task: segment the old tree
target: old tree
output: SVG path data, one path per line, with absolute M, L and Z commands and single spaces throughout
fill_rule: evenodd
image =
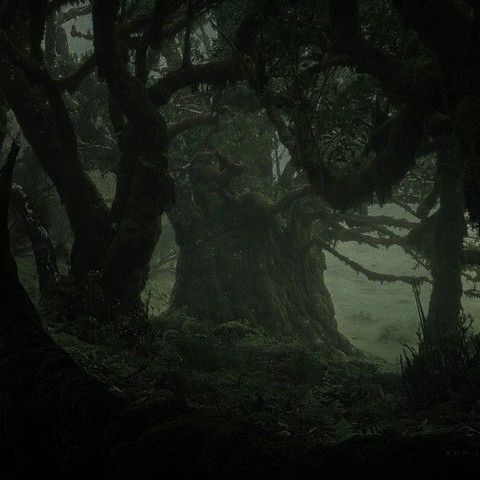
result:
M 142 296 L 165 212 L 174 230 L 179 252 L 171 308 L 217 324 L 234 320 L 254 322 L 271 333 L 297 335 L 311 344 L 329 344 L 347 352 L 352 348 L 337 331 L 332 301 L 323 279 L 326 251 L 373 280 L 416 283 L 430 279 L 387 275 L 369 270 L 336 251 L 335 241 L 356 241 L 373 247 L 399 245 L 431 269 L 433 288 L 421 349 L 430 352 L 446 342 L 457 345 L 462 293 L 462 273 L 480 260 L 474 244 L 464 248 L 470 225 L 476 228 L 480 219 L 478 153 L 480 137 L 480 15 L 477 4 L 466 0 L 406 1 L 307 0 L 270 2 L 202 0 L 136 1 L 0 0 L 0 131 L 5 159 L 1 180 L 0 404 L 3 417 L 0 433 L 1 461 L 21 476 L 26 457 L 54 477 L 83 478 L 102 470 L 108 478 L 153 478 L 160 473 L 206 477 L 215 465 L 219 479 L 233 465 L 248 477 L 248 466 L 236 452 L 244 449 L 246 457 L 261 455 L 266 473 L 289 473 L 290 463 L 271 465 L 269 448 L 257 453 L 251 448 L 252 430 L 157 405 L 139 405 L 88 376 L 45 332 L 35 307 L 21 285 L 13 257 L 27 237 L 35 257 L 43 301 L 63 283 L 59 259 L 66 265 L 74 303 L 73 322 L 89 308 L 82 293 L 95 286 L 102 321 L 114 323 L 118 311 L 133 317 L 143 311 Z M 415 221 L 368 215 L 368 205 L 393 199 L 414 215 Z M 89 175 L 94 169 L 115 174 L 114 198 L 106 198 Z M 92 43 L 92 51 L 80 57 L 68 49 L 73 36 Z M 71 235 L 53 235 L 62 214 L 67 216 Z M 86 17 L 92 29 L 67 29 L 69 20 Z M 43 199 L 44 185 L 61 203 Z M 419 180 L 415 163 L 427 165 Z M 408 442 L 395 447 L 400 459 Z M 206 431 L 211 433 L 212 444 L 201 441 Z M 343 454 L 355 458 L 351 446 Z M 34 171 L 40 181 L 30 182 Z

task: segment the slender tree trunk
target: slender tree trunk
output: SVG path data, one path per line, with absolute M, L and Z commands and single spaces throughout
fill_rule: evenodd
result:
M 45 26 L 45 62 L 46 66 L 51 73 L 56 73 L 57 65 L 57 14 L 54 12 L 47 18 Z
M 172 200 L 173 188 L 167 171 L 168 165 L 166 154 L 169 142 L 168 128 L 164 119 L 150 101 L 145 86 L 128 71 L 123 55 L 117 27 L 117 16 L 120 2 L 115 0 L 93 2 L 93 22 L 95 38 L 94 44 L 97 61 L 100 71 L 105 78 L 114 101 L 125 115 L 127 136 L 123 151 L 124 161 L 128 163 L 123 165 L 129 172 L 129 182 L 123 186 L 122 198 L 115 202 L 115 212 L 121 202 L 121 215 L 116 214 L 118 221 L 115 234 L 107 250 L 104 262 L 102 284 L 107 298 L 111 301 L 119 300 L 126 308 L 134 308 L 138 305 L 141 293 L 146 283 L 150 260 L 161 231 L 161 216 L 167 203 Z
M 58 104 L 56 109 L 51 108 L 51 99 L 41 87 L 32 84 L 21 69 L 12 64 L 2 52 L 0 56 L 0 82 L 9 106 L 13 111 L 25 137 L 54 184 L 67 211 L 75 237 L 75 242 L 72 251 L 72 271 L 81 274 L 98 267 L 109 227 L 108 212 L 101 196 L 83 170 L 78 156 L 75 133 L 59 95 L 55 95 Z
M 437 151 L 437 172 L 439 184 L 439 194 L 440 204 L 434 229 L 433 246 L 431 269 L 433 280 L 433 286 L 427 318 L 424 343 L 432 347 L 444 346 L 449 344 L 453 345 L 458 340 L 459 328 L 459 321 L 463 291 L 461 276 L 463 259 L 463 242 L 466 231 L 466 227 L 464 219 L 464 203 L 461 192 L 460 181 L 460 168 L 450 141 L 445 140 L 440 142 Z
M 11 203 L 13 211 L 21 218 L 25 232 L 30 241 L 34 255 L 38 277 L 40 293 L 44 296 L 48 294 L 49 289 L 59 280 L 59 273 L 54 245 L 51 240 L 47 230 L 38 219 L 29 202 L 28 197 L 23 188 L 19 184 L 14 184 L 11 196 Z

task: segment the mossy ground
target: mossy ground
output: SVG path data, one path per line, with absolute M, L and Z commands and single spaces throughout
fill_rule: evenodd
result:
M 480 403 L 473 398 L 453 398 L 438 405 L 414 410 L 405 399 L 400 377 L 390 373 L 382 373 L 379 365 L 358 351 L 350 356 L 325 344 L 309 347 L 292 338 L 276 338 L 245 323 L 231 322 L 217 326 L 206 325 L 182 314 L 175 314 L 153 321 L 147 330 L 133 329 L 128 333 L 136 338 L 109 334 L 103 329 L 93 344 L 80 340 L 63 323 L 49 324 L 47 328 L 55 339 L 78 363 L 114 390 L 121 391 L 141 401 L 155 401 L 176 403 L 203 414 L 230 417 L 253 424 L 268 435 L 302 440 L 312 444 L 337 444 L 353 438 L 383 435 L 399 437 L 452 432 L 475 436 L 480 430 Z

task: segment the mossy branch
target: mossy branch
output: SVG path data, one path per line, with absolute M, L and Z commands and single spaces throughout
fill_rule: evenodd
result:
M 324 250 L 330 253 L 335 257 L 348 266 L 354 271 L 363 275 L 367 278 L 372 281 L 383 283 L 387 283 L 400 282 L 412 285 L 413 284 L 431 283 L 430 279 L 424 276 L 407 276 L 381 273 L 370 270 L 346 256 L 340 253 L 324 241 L 319 238 L 317 238 L 312 241 Z

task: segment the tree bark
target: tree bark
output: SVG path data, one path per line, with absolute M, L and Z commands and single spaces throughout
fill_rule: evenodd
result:
M 171 309 L 184 311 L 191 316 L 216 324 L 232 321 L 246 321 L 275 335 L 288 335 L 302 338 L 311 342 L 327 342 L 348 349 L 348 343 L 338 332 L 332 300 L 324 282 L 325 262 L 324 256 L 313 249 L 309 241 L 311 226 L 302 222 L 301 211 L 292 211 L 273 213 L 262 198 L 252 194 L 236 201 L 212 191 L 210 184 L 202 182 L 199 175 L 190 174 L 191 185 L 177 191 L 177 202 L 168 215 L 175 230 L 179 253 L 175 283 L 171 298 Z
M 439 192 L 440 206 L 435 218 L 431 267 L 433 285 L 426 322 L 424 343 L 433 348 L 449 346 L 454 347 L 460 333 L 459 324 L 463 291 L 461 276 L 463 265 L 463 242 L 466 231 L 464 216 L 464 204 L 461 192 L 460 181 L 460 165 L 456 158 L 452 142 L 448 140 L 437 141 L 437 172 L 439 184 Z
M 34 255 L 38 277 L 40 293 L 45 297 L 49 290 L 59 279 L 59 273 L 55 249 L 48 232 L 44 225 L 38 219 L 29 202 L 28 197 L 23 188 L 19 184 L 14 184 L 12 190 L 11 199 L 12 209 L 20 218 L 23 224 L 25 232 L 31 244 Z
M 168 165 L 166 154 L 169 142 L 168 128 L 164 119 L 150 101 L 146 88 L 140 81 L 130 74 L 123 58 L 117 23 L 117 16 L 120 2 L 115 0 L 93 2 L 93 20 L 95 53 L 100 72 L 105 78 L 112 96 L 126 118 L 128 137 L 124 146 L 123 157 L 129 164 L 123 166 L 129 170 L 129 179 L 122 194 L 124 205 L 116 227 L 116 231 L 105 255 L 102 276 L 102 285 L 108 301 L 118 300 L 127 308 L 136 308 L 147 279 L 149 263 L 161 231 L 161 216 L 167 203 L 171 201 L 173 196 L 173 188 L 167 171 Z
M 71 256 L 73 273 L 81 274 L 98 268 L 105 238 L 109 229 L 108 212 L 101 196 L 83 170 L 78 156 L 75 133 L 67 115 L 59 116 L 51 107 L 51 99 L 41 87 L 32 84 L 20 68 L 12 64 L 2 51 L 0 57 L 0 83 L 9 106 L 13 111 L 25 137 L 54 184 L 67 211 L 75 237 L 75 241 Z M 57 96 L 57 101 L 61 102 L 61 98 Z M 61 104 L 59 108 L 65 112 Z
M 305 335 L 315 332 L 329 332 L 336 329 L 333 304 L 324 282 L 325 265 L 323 255 L 317 256 L 309 253 L 303 233 L 277 225 L 213 225 L 209 222 L 201 222 L 196 225 L 191 225 L 179 245 L 179 255 L 176 280 L 172 296 L 172 307 L 184 309 L 193 316 L 219 323 L 235 320 L 248 320 L 276 334 Z

